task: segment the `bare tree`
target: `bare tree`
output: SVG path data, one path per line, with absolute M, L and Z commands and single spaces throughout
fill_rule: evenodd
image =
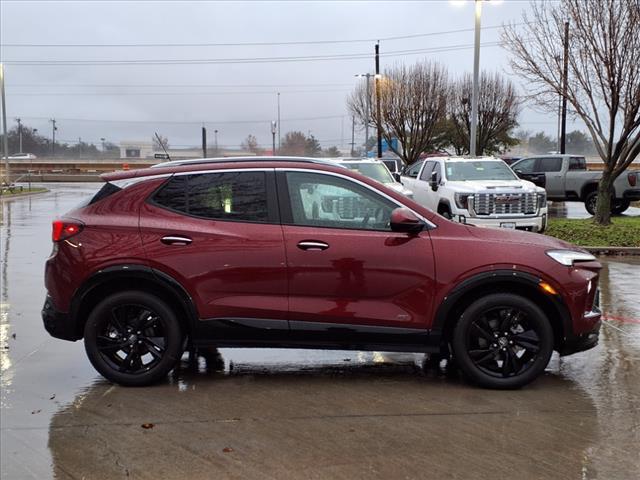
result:
M 167 137 L 160 134 L 159 134 L 157 138 L 156 136 L 152 137 L 153 143 L 153 149 L 157 151 L 159 151 L 163 150 L 163 147 L 168 150 L 169 146 L 168 138 Z
M 419 159 L 420 154 L 433 148 L 439 122 L 445 117 L 447 96 L 448 74 L 445 68 L 436 63 L 421 62 L 411 66 L 397 65 L 385 72 L 380 82 L 380 95 L 382 135 L 392 150 L 408 164 L 412 164 Z M 370 105 L 375 105 L 375 89 L 371 89 L 371 98 L 367 99 L 366 84 L 359 84 L 347 100 L 347 105 L 351 113 L 363 123 L 367 121 L 367 100 Z M 376 126 L 376 109 L 372 108 L 369 124 Z M 398 138 L 398 149 L 392 148 L 392 138 Z
M 519 101 L 513 83 L 505 79 L 498 73 L 481 72 L 479 87 L 477 135 L 477 155 L 500 153 L 509 147 L 518 143 L 517 139 L 511 136 L 512 130 L 518 126 L 517 119 L 520 108 Z M 457 154 L 468 154 L 470 141 L 471 100 L 473 88 L 473 80 L 472 75 L 467 73 L 452 84 L 450 98 L 448 104 L 448 138 Z
M 259 146 L 258 142 L 255 136 L 250 133 L 246 138 L 241 144 L 242 148 L 258 155 L 264 152 Z
M 584 122 L 604 163 L 603 175 L 599 183 L 595 222 L 604 225 L 610 224 L 612 183 L 640 153 L 640 3 L 636 0 L 564 0 L 560 2 L 531 3 L 532 14 L 523 16 L 525 26 L 520 31 L 513 25 L 506 27 L 502 38 L 513 55 L 511 62 L 514 71 L 529 81 L 529 96 L 540 105 L 552 108 L 563 93 L 562 75 L 564 23 L 569 21 L 570 31 L 566 96 L 572 112 Z

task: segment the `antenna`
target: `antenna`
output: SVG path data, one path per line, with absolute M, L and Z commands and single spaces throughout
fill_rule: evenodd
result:
M 165 153 L 165 159 L 167 160 L 171 160 L 169 155 L 160 137 L 157 133 L 158 132 L 154 132 L 155 136 L 158 141 L 158 142 L 164 151 Z M 157 157 L 158 159 L 158 155 L 154 155 L 156 159 Z

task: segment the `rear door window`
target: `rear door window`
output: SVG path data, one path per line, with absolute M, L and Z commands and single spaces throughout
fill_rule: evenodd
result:
M 153 197 L 152 202 L 167 209 L 193 216 L 215 220 L 250 222 L 269 222 L 271 218 L 269 211 L 266 172 L 260 171 L 247 171 L 245 172 L 228 172 L 182 175 L 172 177 Z
M 562 158 L 556 157 L 545 157 L 539 159 L 537 167 L 537 172 L 557 172 L 561 171 L 562 163 Z

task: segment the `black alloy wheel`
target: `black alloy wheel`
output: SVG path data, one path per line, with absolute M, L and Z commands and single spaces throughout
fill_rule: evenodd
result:
M 493 294 L 476 301 L 465 310 L 454 333 L 454 352 L 464 373 L 473 381 L 483 386 L 493 388 L 519 388 L 536 378 L 544 369 L 548 363 L 553 349 L 553 332 L 543 312 L 532 302 L 525 298 L 511 294 Z
M 85 327 L 85 347 L 90 360 L 96 369 L 105 377 L 111 381 L 125 385 L 147 385 L 156 381 L 165 376 L 175 365 L 181 353 L 182 339 L 179 325 L 174 313 L 166 304 L 156 297 L 144 292 L 122 292 L 106 298 L 93 310 Z

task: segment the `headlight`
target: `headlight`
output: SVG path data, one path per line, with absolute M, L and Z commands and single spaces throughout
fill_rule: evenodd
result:
M 545 253 L 559 263 L 566 266 L 572 266 L 574 262 L 579 261 L 587 262 L 596 260 L 595 256 L 591 254 L 583 252 L 568 250 L 550 250 Z
M 468 209 L 468 203 L 469 197 L 472 197 L 472 194 L 466 193 L 455 193 L 454 198 L 457 207 L 461 209 Z
M 547 197 L 546 192 L 542 192 L 537 194 L 538 202 L 538 208 L 543 208 L 547 206 Z

